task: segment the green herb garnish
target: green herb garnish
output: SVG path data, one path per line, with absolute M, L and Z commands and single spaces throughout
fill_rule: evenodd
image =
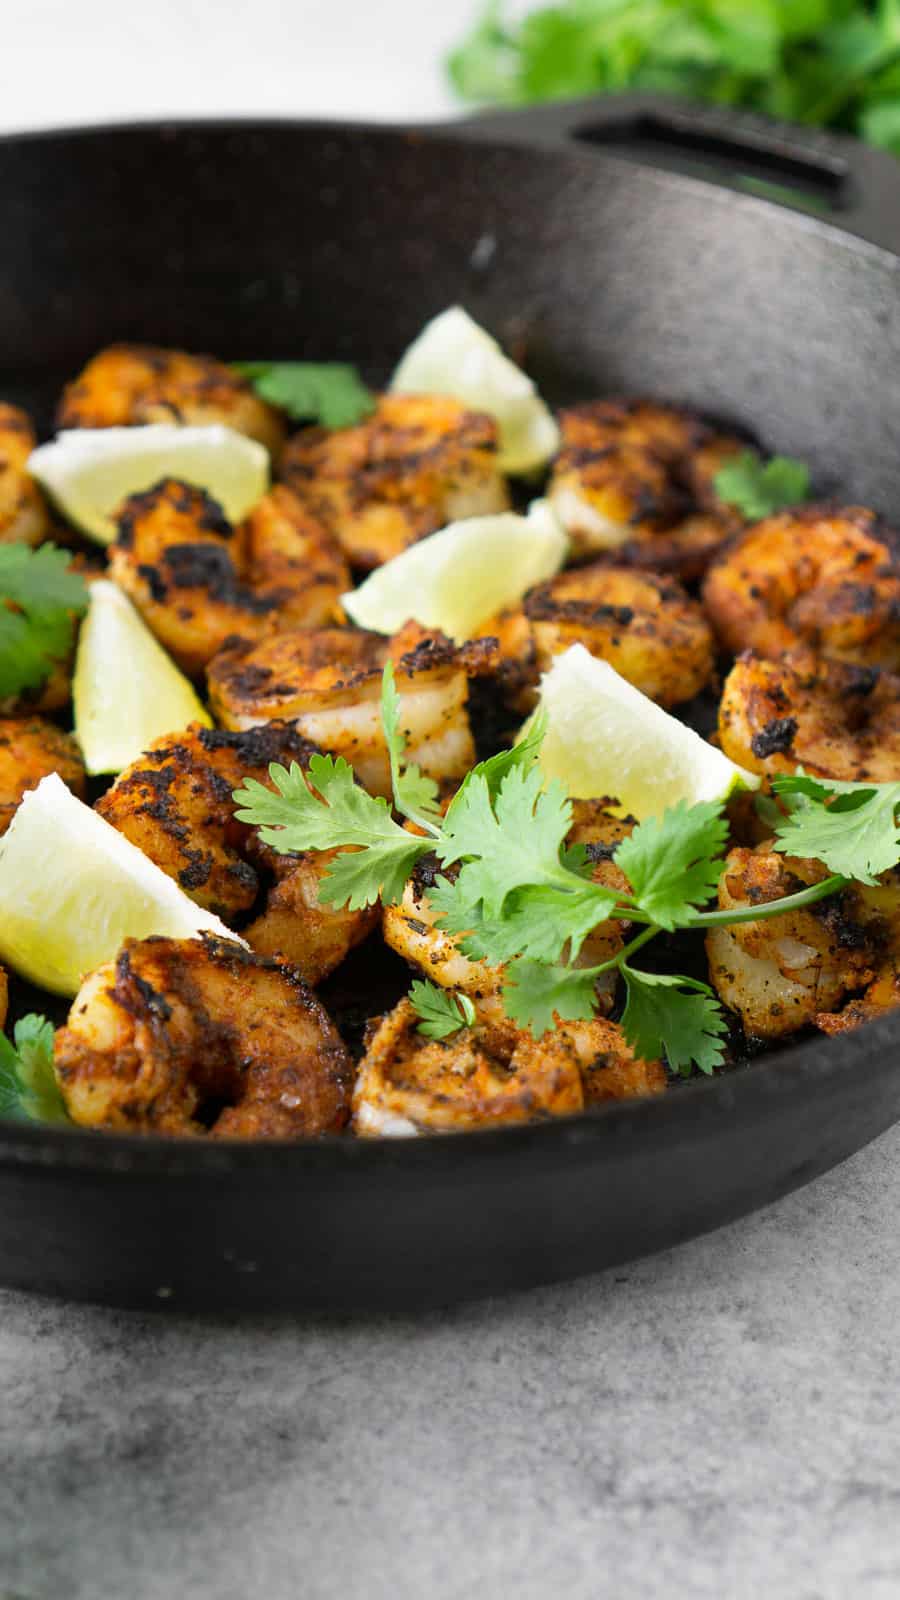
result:
M 441 1040 L 471 1025 L 475 1020 L 475 1009 L 471 1000 L 464 993 L 454 993 L 439 987 L 426 980 L 415 980 L 411 986 L 409 996 L 411 1004 L 421 1019 L 418 1031 L 430 1039 Z
M 811 476 L 805 464 L 793 458 L 777 456 L 765 463 L 752 451 L 748 450 L 725 464 L 716 474 L 713 481 L 716 494 L 726 504 L 735 506 L 748 520 L 755 521 L 808 499 Z
M 354 366 L 342 363 L 280 362 L 240 362 L 233 364 L 235 370 L 250 380 L 257 394 L 267 402 L 285 411 L 292 420 L 318 423 L 329 429 L 345 428 L 359 422 L 375 410 L 375 397 L 363 382 Z
M 34 550 L 22 543 L 0 544 L 0 647 L 0 698 L 40 689 L 57 666 L 68 658 L 74 639 L 74 619 L 88 608 L 88 589 L 81 576 L 70 571 L 71 553 L 47 543 Z
M 710 986 L 689 977 L 646 972 L 633 966 L 633 956 L 661 932 L 761 920 L 816 903 L 854 881 L 868 883 L 900 861 L 900 785 L 856 785 L 821 782 L 800 775 L 776 779 L 773 786 L 790 810 L 778 816 L 776 850 L 818 859 L 831 875 L 779 900 L 733 910 L 704 910 L 718 885 L 727 837 L 724 802 L 678 805 L 637 825 L 614 853 L 632 888 L 624 894 L 591 882 L 584 852 L 564 844 L 572 819 L 571 802 L 558 782 L 546 784 L 537 762 L 545 725 L 537 718 L 522 743 L 472 768 L 443 816 L 438 812 L 434 787 L 415 768 L 403 768 L 400 705 L 392 670 L 385 668 L 382 686 L 382 718 L 391 761 L 395 807 L 422 831 L 415 834 L 395 822 L 385 800 L 371 797 L 357 785 L 347 762 L 314 756 L 307 781 L 298 766 L 269 768 L 275 792 L 250 779 L 235 795 L 240 820 L 259 827 L 262 840 L 280 851 L 358 846 L 330 863 L 319 891 L 322 902 L 356 908 L 383 900 L 396 903 L 419 858 L 431 853 L 452 875 L 438 875 L 428 894 L 440 925 L 459 938 L 463 954 L 505 967 L 504 1005 L 509 1018 L 538 1037 L 560 1019 L 579 1020 L 594 1016 L 597 979 L 615 968 L 624 980 L 627 998 L 621 1024 L 627 1041 L 643 1057 L 667 1056 L 671 1070 L 687 1075 L 694 1066 L 709 1074 L 723 1059 L 724 1014 Z M 442 1037 L 472 1023 L 471 1002 L 419 983 L 412 997 L 429 1037 Z M 629 923 L 637 930 L 616 956 L 591 968 L 574 965 L 589 933 L 609 917 Z
M 467 100 L 513 105 L 561 97 L 634 90 L 681 95 L 699 101 L 750 108 L 777 118 L 851 132 L 900 154 L 900 9 L 896 0 L 862 4 L 849 0 L 632 0 L 562 0 L 556 5 L 540 5 L 513 21 L 501 0 L 491 0 L 447 64 L 456 91 Z
M 0 1033 L 0 1116 L 22 1120 L 67 1124 L 69 1120 L 57 1083 L 53 1066 L 53 1026 L 45 1017 L 30 1013 L 15 1024 L 13 1044 Z

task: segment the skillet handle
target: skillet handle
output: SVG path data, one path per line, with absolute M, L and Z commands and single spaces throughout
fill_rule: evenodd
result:
M 483 113 L 457 126 L 470 136 L 541 145 L 573 143 L 599 148 L 647 164 L 686 173 L 833 220 L 838 227 L 900 254 L 900 160 L 850 137 L 778 121 L 754 113 L 651 94 L 629 93 L 538 105 L 521 110 Z

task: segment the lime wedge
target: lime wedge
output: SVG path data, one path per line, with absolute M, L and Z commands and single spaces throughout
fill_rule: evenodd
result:
M 390 634 L 411 618 L 426 627 L 439 628 L 458 642 L 476 636 L 480 626 L 497 611 L 520 600 L 529 587 L 556 574 L 565 560 L 569 543 L 561 525 L 546 501 L 533 501 L 526 516 L 504 513 L 458 521 L 414 544 L 370 574 L 360 587 L 341 597 L 345 611 L 359 626 Z
M 89 775 L 119 773 L 141 755 L 156 738 L 180 731 L 195 721 L 211 727 L 211 720 L 192 686 L 146 626 L 138 612 L 115 583 L 99 579 L 90 585 L 90 608 L 80 630 L 73 685 L 75 731 Z
M 223 937 L 235 938 L 219 919 L 197 905 L 135 846 L 70 792 L 57 774 L 51 774 L 25 796 L 0 844 L 0 959 L 35 984 L 60 994 L 75 995 L 83 975 L 115 957 L 125 937 L 144 938 L 154 934 L 186 939 L 206 930 Z
M 632 686 L 607 663 L 592 656 L 580 643 L 558 656 L 541 682 L 540 704 L 547 711 L 548 723 L 539 761 L 547 777 L 560 777 L 573 799 L 614 795 L 625 809 L 642 821 L 685 799 L 689 804 L 726 798 L 735 788 L 758 789 L 760 779 L 729 760 L 724 754 Z
M 472 409 L 488 413 L 496 419 L 500 432 L 500 469 L 511 474 L 532 472 L 546 463 L 559 447 L 559 428 L 529 377 L 504 354 L 499 344 L 458 305 L 432 319 L 402 357 L 389 386 L 393 391 L 404 393 L 433 393 L 451 395 Z
M 240 521 L 265 493 L 269 483 L 269 458 L 264 446 L 222 425 L 187 427 L 170 424 L 155 424 L 147 426 L 73 430 L 60 433 L 56 439 L 32 452 L 27 467 L 61 511 L 83 533 L 104 545 L 115 537 L 113 514 L 129 495 L 146 490 L 167 476 L 207 490 L 232 522 Z

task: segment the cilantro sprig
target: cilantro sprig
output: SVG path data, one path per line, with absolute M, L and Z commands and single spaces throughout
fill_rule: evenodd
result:
M 749 108 L 776 118 L 851 132 L 900 155 L 900 32 L 896 0 L 814 0 L 808 4 L 790 0 L 611 0 L 558 0 L 521 7 L 488 0 L 448 61 L 449 76 L 458 93 L 467 100 L 511 104 L 632 89 L 685 96 L 692 100 Z M 821 198 L 792 186 L 787 197 L 811 210 L 823 208 Z M 737 175 L 737 185 L 758 192 L 770 192 L 775 186 Z
M 5 698 L 40 689 L 57 665 L 67 659 L 73 644 L 75 619 L 87 610 L 88 592 L 84 579 L 70 570 L 71 554 L 47 542 L 36 549 L 20 543 L 0 544 L 0 697 Z
M 410 1002 L 420 1018 L 419 1031 L 429 1039 L 440 1040 L 471 1026 L 475 1020 L 475 1008 L 468 996 L 462 993 L 454 994 L 426 980 L 415 980 L 411 986 L 409 996 Z
M 800 504 L 808 499 L 810 488 L 810 473 L 805 463 L 790 457 L 776 456 L 764 463 L 751 449 L 725 463 L 715 475 L 713 482 L 716 493 L 721 501 L 738 509 L 746 519 L 756 521 L 788 507 Z
M 56 1081 L 53 1066 L 53 1026 L 47 1019 L 36 1014 L 28 1014 L 15 1024 L 13 1044 L 0 1033 L 0 1116 L 21 1120 L 32 1120 L 47 1123 L 68 1123 L 69 1119 Z
M 372 413 L 375 407 L 374 395 L 363 382 L 356 368 L 350 364 L 331 362 L 327 363 L 259 361 L 234 363 L 234 369 L 249 380 L 258 395 L 267 402 L 285 411 L 292 420 L 319 423 L 330 430 L 351 426 Z
M 463 954 L 505 968 L 504 1003 L 509 1018 L 538 1037 L 559 1021 L 589 1019 L 596 1010 L 598 980 L 615 969 L 625 985 L 626 1002 L 621 1023 L 627 1042 L 644 1058 L 666 1057 L 672 1071 L 712 1073 L 724 1058 L 725 1017 L 711 986 L 688 976 L 655 973 L 633 965 L 637 953 L 660 933 L 761 920 L 814 904 L 855 881 L 868 884 L 900 861 L 900 785 L 854 785 L 813 780 L 802 773 L 773 783 L 786 812 L 777 810 L 775 849 L 819 860 L 829 875 L 779 900 L 725 910 L 706 909 L 720 878 L 728 831 L 723 802 L 681 803 L 637 825 L 613 856 L 630 884 L 624 893 L 592 881 L 584 852 L 566 846 L 573 806 L 560 783 L 546 783 L 537 762 L 546 725 L 536 718 L 521 743 L 472 768 L 442 816 L 434 784 L 403 760 L 402 704 L 391 667 L 385 668 L 382 686 L 382 721 L 390 760 L 395 810 L 415 825 L 415 833 L 397 823 L 386 801 L 366 794 L 344 760 L 316 755 L 305 777 L 299 766 L 269 768 L 274 790 L 250 779 L 236 794 L 239 819 L 258 827 L 263 841 L 281 851 L 348 847 L 328 865 L 319 893 L 325 903 L 353 908 L 399 900 L 418 860 L 431 853 L 443 869 L 427 892 L 439 925 L 458 938 Z M 475 1011 L 467 998 L 418 982 L 410 995 L 427 1037 L 446 1037 L 473 1022 Z M 589 933 L 607 920 L 619 920 L 628 938 L 615 955 L 595 965 L 577 965 Z

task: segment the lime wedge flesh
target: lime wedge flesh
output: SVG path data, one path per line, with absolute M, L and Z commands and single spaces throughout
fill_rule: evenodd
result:
M 390 634 L 412 618 L 426 627 L 439 628 L 458 642 L 476 636 L 484 623 L 500 609 L 516 604 L 530 587 L 556 574 L 566 558 L 569 541 L 546 501 L 534 501 L 524 517 L 510 512 L 453 523 L 415 544 L 373 572 L 359 588 L 341 597 L 345 611 L 359 626 Z
M 70 792 L 57 774 L 51 774 L 25 796 L 0 844 L 0 959 L 33 983 L 59 994 L 75 995 L 83 975 L 115 957 L 126 937 L 143 938 L 156 934 L 177 938 L 190 938 L 205 930 L 225 938 L 235 938 L 220 920 L 200 907 L 136 847 Z
M 508 474 L 529 473 L 543 466 L 559 447 L 559 428 L 529 377 L 505 355 L 497 341 L 474 321 L 464 309 L 456 305 L 432 319 L 402 357 L 390 384 L 391 390 L 401 393 L 433 393 L 451 395 L 472 409 L 489 413 L 496 419 L 500 432 L 499 466 Z
M 90 608 L 80 630 L 73 685 L 75 731 L 89 775 L 118 773 L 138 759 L 154 740 L 182 730 L 195 721 L 211 727 L 211 720 L 194 689 L 144 623 L 139 613 L 115 583 L 100 579 L 90 586 Z
M 224 426 L 182 427 L 172 424 L 155 424 L 143 427 L 70 430 L 60 433 L 52 442 L 38 447 L 29 458 L 28 468 L 66 518 L 83 533 L 102 544 L 108 544 L 116 534 L 114 514 L 125 499 L 169 477 L 206 490 L 218 502 L 231 522 L 240 521 L 266 492 L 269 482 L 269 458 L 264 446 Z
M 548 778 L 559 777 L 573 798 L 611 796 L 638 819 L 661 815 L 665 809 L 683 800 L 691 804 L 725 798 L 737 788 L 756 789 L 760 779 L 738 766 L 698 734 L 663 710 L 617 673 L 609 664 L 594 657 L 579 643 L 557 657 L 541 682 L 540 701 L 549 719 L 539 761 Z

